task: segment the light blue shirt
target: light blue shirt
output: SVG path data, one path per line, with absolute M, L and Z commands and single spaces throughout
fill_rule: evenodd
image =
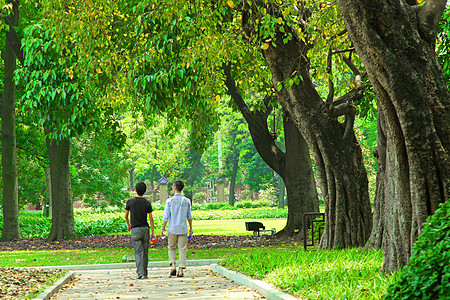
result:
M 186 198 L 180 193 L 175 193 L 173 197 L 167 199 L 165 206 L 163 218 L 163 222 L 169 222 L 168 231 L 173 234 L 187 234 L 188 230 L 187 224 L 187 220 L 192 220 L 191 205 L 190 199 Z

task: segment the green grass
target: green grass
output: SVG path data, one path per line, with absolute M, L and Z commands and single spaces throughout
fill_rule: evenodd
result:
M 262 222 L 266 229 L 276 228 L 276 232 L 281 230 L 285 227 L 286 223 L 286 219 L 242 219 L 220 220 L 193 220 L 193 225 L 194 235 L 223 235 L 234 236 L 251 235 L 254 233 L 251 231 L 246 231 L 245 224 L 246 221 L 255 221 Z M 157 235 L 161 234 L 161 229 L 156 226 L 155 231 Z M 130 234 L 130 232 L 121 232 L 116 234 Z M 271 234 L 269 233 L 261 233 L 264 234 Z
M 357 249 L 353 249 L 322 251 L 304 251 L 296 244 L 282 247 L 273 247 L 257 248 L 241 251 L 227 257 L 220 263 L 226 267 L 270 283 L 298 298 L 313 299 L 380 299 L 385 292 L 389 283 L 393 280 L 391 276 L 379 274 L 383 259 L 383 251 L 361 251 Z
M 96 264 L 121 263 L 123 256 L 129 257 L 134 255 L 133 249 L 127 248 L 98 248 L 96 249 L 58 250 L 52 251 L 45 251 L 41 250 L 35 251 L 21 251 L 1 252 L 0 267 L 26 267 L 49 266 Z M 208 259 L 213 259 L 222 258 L 240 251 L 241 248 L 221 248 L 219 249 L 189 249 L 187 255 L 187 260 Z M 168 261 L 168 254 L 167 249 L 149 249 L 149 261 Z
M 245 224 L 246 221 L 255 221 L 255 219 L 234 219 L 232 220 L 194 220 L 193 223 L 194 234 L 215 235 L 250 235 L 254 233 L 252 232 L 246 231 Z M 262 222 L 264 226 L 268 229 L 275 228 L 277 232 L 283 229 L 286 224 L 286 219 L 258 219 L 257 222 Z

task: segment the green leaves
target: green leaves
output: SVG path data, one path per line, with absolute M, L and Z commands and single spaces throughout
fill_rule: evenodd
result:
M 390 285 L 384 299 L 440 299 L 444 300 L 450 298 L 450 202 L 448 199 L 445 203 L 441 204 L 439 209 L 432 216 L 428 217 L 421 234 L 413 247 L 413 253 L 406 267 L 401 270 L 398 280 Z

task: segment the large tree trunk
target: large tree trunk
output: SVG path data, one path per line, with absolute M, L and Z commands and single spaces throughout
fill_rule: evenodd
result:
M 383 244 L 384 224 L 384 212 L 386 211 L 385 200 L 386 196 L 391 197 L 387 195 L 386 182 L 389 182 L 389 178 L 387 178 L 386 167 L 386 137 L 384 133 L 385 123 L 383 113 L 379 110 L 377 118 L 377 150 L 375 156 L 378 160 L 377 165 L 376 188 L 373 211 L 373 225 L 370 237 L 364 248 L 367 249 L 374 249 L 378 250 L 382 248 Z
M 4 241 L 16 240 L 21 238 L 19 223 L 18 190 L 18 179 L 16 155 L 16 121 L 15 117 L 16 87 L 13 78 L 14 72 L 16 69 L 16 56 L 9 40 L 7 40 L 5 48 L 1 55 L 4 62 L 4 87 L 1 105 L 2 135 L 2 161 L 3 195 L 3 228 L 1 240 Z M 17 25 L 18 15 L 18 2 L 14 7 L 14 15 L 8 18 L 13 25 Z
M 74 220 L 73 201 L 71 192 L 69 163 L 70 145 L 70 140 L 61 140 L 59 141 L 51 140 L 47 137 L 46 142 L 49 155 L 49 161 L 51 177 L 52 211 L 52 226 L 49 234 L 48 241 L 64 240 L 77 238 L 77 235 L 75 229 Z M 50 133 L 47 129 L 46 134 Z
M 304 212 L 319 212 L 318 201 L 309 153 L 309 149 L 299 131 L 292 122 L 290 118 L 284 117 L 286 151 L 284 154 L 276 144 L 268 129 L 267 118 L 271 110 L 268 104 L 271 97 L 267 96 L 264 100 L 267 110 L 266 112 L 253 112 L 248 107 L 237 90 L 236 85 L 231 75 L 231 69 L 230 65 L 224 65 L 224 70 L 226 77 L 225 83 L 232 98 L 240 110 L 247 122 L 254 145 L 263 160 L 276 172 L 283 178 L 286 186 L 288 202 L 288 216 L 287 223 L 284 229 L 277 233 L 279 235 L 294 236 L 298 234 L 301 239 L 304 225 L 302 219 Z
M 386 154 L 385 184 L 385 207 L 383 245 L 385 252 L 384 271 L 391 272 L 408 263 L 414 241 L 421 232 L 422 226 L 428 216 L 434 213 L 440 203 L 448 200 L 450 195 L 450 167 L 449 158 L 450 136 L 449 130 L 450 116 L 450 95 L 435 55 L 435 47 L 436 29 L 446 4 L 445 0 L 426 1 L 421 7 L 415 5 L 417 1 L 371 0 L 354 1 L 348 0 L 338 0 L 349 33 L 357 51 L 365 66 L 377 96 L 378 106 L 385 118 Z
M 364 166 L 361 148 L 354 134 L 353 126 L 355 111 L 352 102 L 357 97 L 361 97 L 361 86 L 338 101 L 333 101 L 333 92 L 329 96 L 330 101 L 324 102 L 315 89 L 309 74 L 309 62 L 306 55 L 309 46 L 298 39 L 296 34 L 289 26 L 284 26 L 283 31 L 292 34 L 293 38 L 285 44 L 283 40 L 284 33 L 277 32 L 275 39 L 263 53 L 271 72 L 274 85 L 282 84 L 296 77 L 298 84 L 293 84 L 289 87 L 284 86 L 277 92 L 280 103 L 289 114 L 307 142 L 314 155 L 318 172 L 318 181 L 324 197 L 325 209 L 325 229 L 320 245 L 321 249 L 330 249 L 336 247 L 363 247 L 370 235 L 372 222 L 371 207 L 369 200 L 367 175 Z M 345 122 L 340 123 L 337 117 L 345 114 Z M 272 43 L 277 43 L 275 48 Z
M 308 146 L 297 128 L 290 118 L 284 116 L 283 119 L 286 147 L 284 173 L 282 177 L 285 184 L 287 195 L 288 218 L 286 226 L 283 230 L 287 235 L 291 236 L 297 233 L 303 235 L 303 226 L 309 226 L 312 224 L 303 224 L 303 215 L 307 212 L 319 212 L 319 205 L 313 170 Z

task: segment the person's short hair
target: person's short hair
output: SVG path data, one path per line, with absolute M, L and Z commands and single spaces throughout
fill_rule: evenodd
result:
M 143 196 L 145 194 L 147 187 L 145 183 L 143 182 L 138 182 L 135 187 L 136 192 L 139 196 Z
M 181 192 L 184 188 L 184 185 L 183 181 L 179 180 L 178 180 L 173 183 L 175 184 L 173 184 L 177 191 Z

